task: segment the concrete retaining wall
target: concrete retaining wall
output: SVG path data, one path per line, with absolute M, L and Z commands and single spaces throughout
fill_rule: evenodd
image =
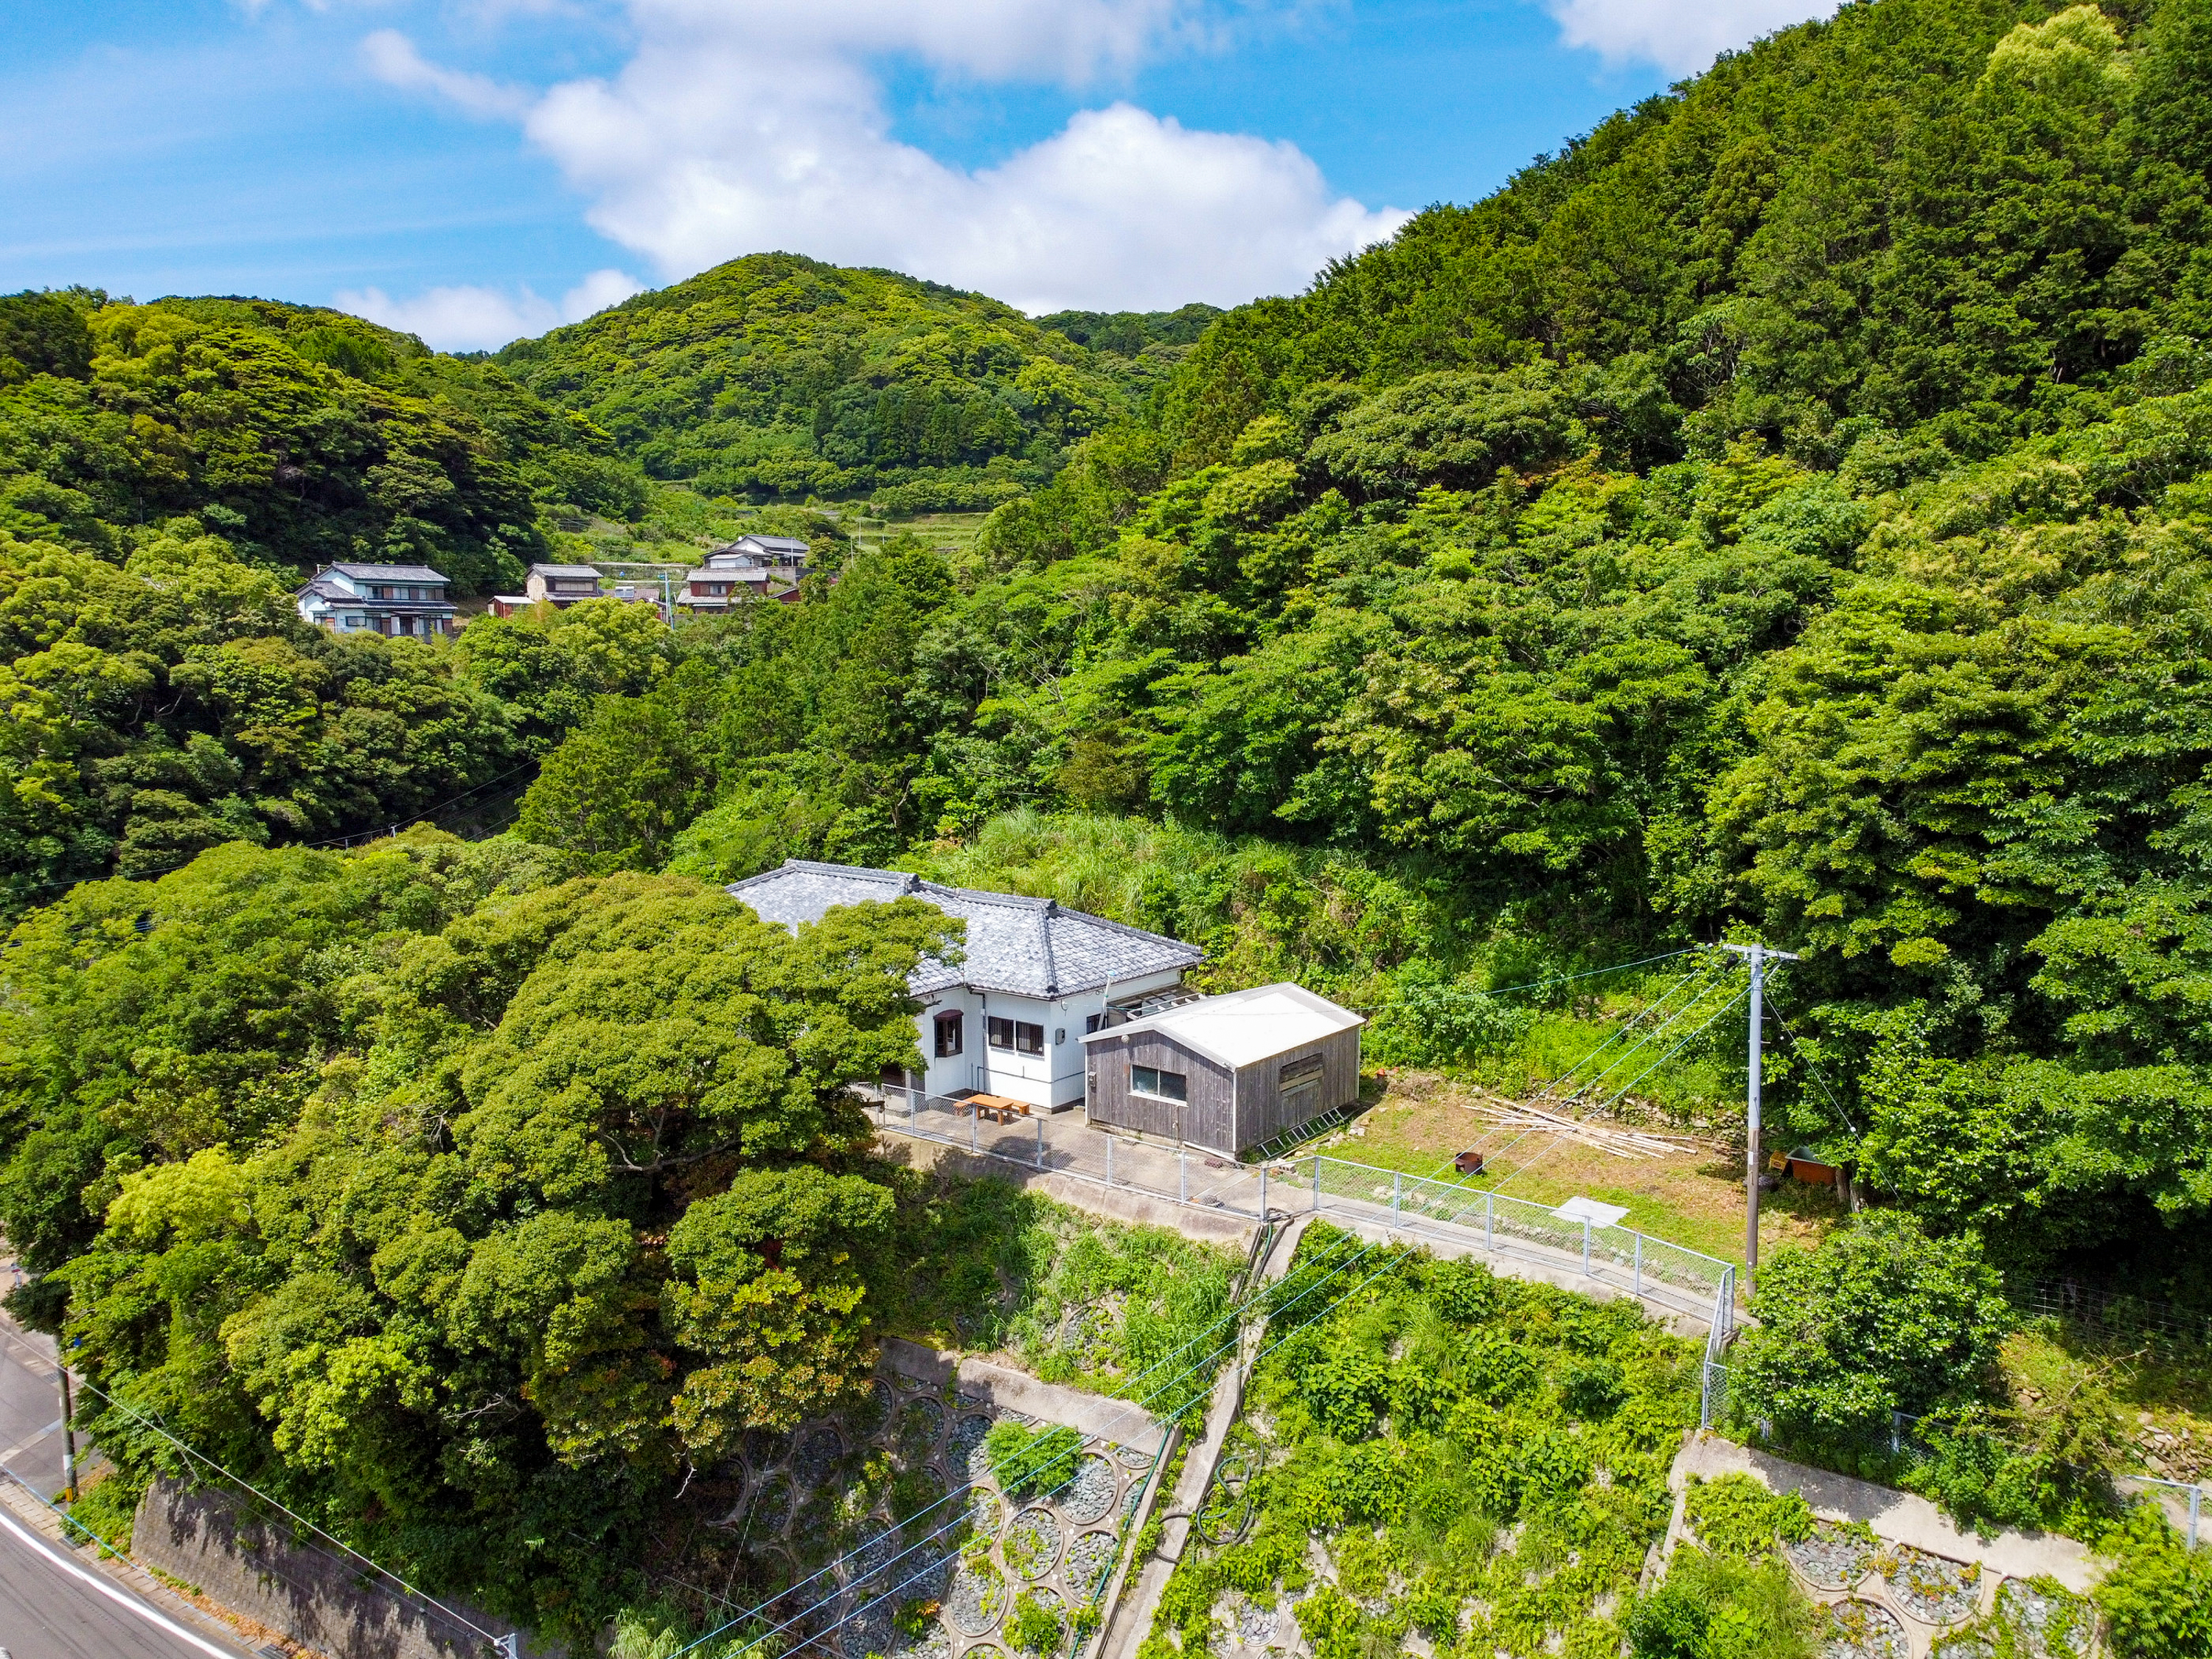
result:
M 382 1587 L 383 1581 L 337 1552 L 306 1543 L 246 1512 L 226 1494 L 156 1479 L 137 1509 L 131 1553 L 135 1559 L 331 1659 L 481 1659 L 492 1650 L 464 1625 L 428 1606 Z M 503 1635 L 513 1626 L 462 1607 L 455 1611 L 480 1628 Z M 535 1659 L 554 1659 L 550 1650 L 533 1647 L 525 1638 L 521 1650 Z

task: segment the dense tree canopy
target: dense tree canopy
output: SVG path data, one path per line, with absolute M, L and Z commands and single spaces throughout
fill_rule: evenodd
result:
M 602 425 L 656 477 L 694 480 L 702 490 L 757 500 L 875 495 L 880 502 L 907 508 L 992 507 L 1049 476 L 1065 447 L 1124 410 L 1127 395 L 1076 339 L 989 299 L 883 270 L 840 269 L 793 254 L 763 253 L 736 260 L 498 354 L 500 365 L 541 395 Z M 1146 342 L 1115 337 L 1116 363 L 1141 353 Z
M 1987 1356 L 1992 1274 L 2083 1263 L 2200 1288 L 2212 1191 L 2212 271 L 2203 249 L 2212 141 L 2212 0 L 2101 9 L 2039 0 L 1869 0 L 1765 41 L 1281 299 L 1224 314 L 1044 319 L 901 278 L 760 255 L 485 362 L 454 361 L 332 314 L 229 301 L 130 306 L 76 292 L 0 301 L 0 665 L 8 714 L 0 856 L 20 921 L 0 969 L 0 1224 L 42 1277 L 20 1305 L 81 1335 L 96 1372 L 333 1515 L 375 1516 L 401 1553 L 552 1617 L 558 1593 L 590 1600 L 638 1492 L 841 1388 L 863 1355 L 889 1200 L 854 1157 L 839 1085 L 904 1054 L 904 967 L 943 942 L 921 909 L 832 919 L 795 939 L 758 927 L 714 886 L 795 855 L 890 863 L 1041 893 L 1203 942 L 1216 984 L 1291 975 L 1376 1012 L 1374 1055 L 1449 1062 L 1520 1028 L 1499 988 L 1739 929 L 1788 948 L 1769 1133 L 1844 1162 L 1911 1216 L 1768 1273 L 1773 1323 L 1814 1361 L 1769 1390 L 1808 1435 L 1943 1401 Z M 702 536 L 708 505 L 673 477 L 755 495 L 910 489 L 909 506 L 1006 500 L 959 551 L 805 519 L 823 555 L 800 599 L 665 626 L 639 606 L 473 622 L 452 644 L 325 638 L 290 621 L 294 573 L 333 550 L 425 558 L 473 584 L 593 514 Z M 515 835 L 472 846 L 416 836 L 349 854 L 312 848 L 536 768 Z
M 88 883 L 20 929 L 3 958 L 11 994 L 0 1043 L 10 1157 L 0 1178 L 0 1224 L 42 1279 L 19 1307 L 66 1323 L 92 1381 L 239 1472 L 378 1534 L 385 1548 L 556 1624 L 635 1564 L 635 1540 L 603 1546 L 663 1480 L 724 1456 L 746 1428 L 783 1429 L 846 1394 L 872 1360 L 866 1302 L 891 1218 L 892 1196 L 853 1157 L 867 1133 L 842 1085 L 916 1058 L 906 975 L 921 952 L 951 950 L 957 927 L 916 901 L 835 913 L 793 935 L 683 877 L 560 879 L 559 860 L 510 840 L 475 848 L 421 831 L 354 854 L 228 847 L 157 881 Z M 140 1442 L 119 1409 L 100 1407 L 97 1431 L 126 1457 Z

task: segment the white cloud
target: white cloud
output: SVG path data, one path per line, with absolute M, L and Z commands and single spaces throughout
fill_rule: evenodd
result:
M 490 349 L 565 323 L 578 321 L 641 291 L 641 285 L 620 270 L 606 269 L 592 273 L 556 302 L 541 297 L 526 285 L 514 294 L 483 286 L 438 286 L 410 299 L 396 300 L 377 287 L 340 292 L 332 301 L 337 308 L 396 330 L 415 334 L 435 349 L 448 350 Z
M 1547 0 L 1547 9 L 1559 25 L 1564 44 L 1597 50 L 1611 63 L 1638 58 L 1674 73 L 1686 75 L 1705 70 L 1722 51 L 1740 48 L 1771 31 L 1834 13 L 1837 0 Z
M 631 0 L 636 51 L 617 76 L 557 84 L 530 107 L 523 129 L 589 200 L 588 222 L 675 279 L 744 253 L 781 248 L 839 263 L 885 266 L 988 293 L 1032 312 L 1071 306 L 1152 308 L 1200 299 L 1225 303 L 1302 289 L 1327 259 L 1391 234 L 1407 216 L 1332 194 L 1316 166 L 1291 143 L 1188 129 L 1121 101 L 1077 113 L 1060 131 L 991 167 L 967 171 L 896 139 L 870 61 L 885 54 L 917 58 L 948 76 L 1082 83 L 1168 47 L 1206 43 L 1221 27 L 1197 0 Z M 447 91 L 410 46 L 405 84 Z
M 522 89 L 503 86 L 486 76 L 442 68 L 422 58 L 410 40 L 396 30 L 386 29 L 369 33 L 362 42 L 362 58 L 372 74 L 386 83 L 403 89 L 426 92 L 442 98 L 477 118 L 516 118 L 523 114 L 530 106 L 532 94 Z

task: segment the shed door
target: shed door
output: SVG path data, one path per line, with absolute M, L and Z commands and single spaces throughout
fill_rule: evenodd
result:
M 1325 1069 L 1323 1056 L 1315 1055 L 1285 1064 L 1280 1068 L 1277 1109 L 1273 1120 L 1279 1132 L 1299 1126 L 1319 1115 Z

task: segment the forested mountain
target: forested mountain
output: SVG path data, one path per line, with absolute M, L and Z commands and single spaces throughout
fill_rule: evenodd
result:
M 1224 984 L 1285 973 L 1367 1008 L 1394 1057 L 1463 1060 L 1511 1028 L 1490 989 L 1733 931 L 1803 953 L 1778 988 L 1795 1040 L 1770 1073 L 1771 1135 L 1848 1159 L 1887 1201 L 2021 1272 L 2081 1265 L 2201 1300 L 2212 1194 L 2212 371 L 2203 223 L 2212 161 L 2212 0 L 2119 6 L 1872 0 L 1763 43 L 1284 299 L 1238 308 L 1185 348 L 1162 319 L 1024 319 L 919 283 L 763 255 L 483 363 L 433 359 L 366 326 L 230 301 L 127 308 L 58 295 L 2 306 L 11 832 L 34 882 L 138 861 L 26 916 L 9 945 L 0 1027 L 0 1224 L 46 1277 L 16 1304 L 81 1338 L 86 1364 L 289 1494 L 503 1606 L 586 1628 L 647 1548 L 643 1501 L 776 1406 L 748 1391 L 763 1364 L 834 1390 L 891 1263 L 890 1205 L 836 1092 L 885 1057 L 898 979 L 927 918 L 779 943 L 708 886 L 796 854 L 890 862 L 1042 891 L 1203 941 Z M 281 618 L 272 571 L 344 538 L 496 562 L 562 500 L 658 498 L 623 456 L 750 494 L 1024 484 L 957 556 L 910 538 L 849 554 L 799 603 L 663 628 L 584 607 L 552 623 L 474 622 L 455 648 L 307 637 Z M 222 846 L 165 875 L 136 792 L 168 790 L 203 818 L 269 837 L 357 751 L 421 767 L 465 749 L 485 770 L 543 753 L 515 836 L 469 848 L 426 835 L 353 854 Z M 1182 350 L 1154 392 L 1124 363 Z
M 89 875 L 158 873 L 222 842 L 327 839 L 392 824 L 515 774 L 601 690 L 643 688 L 666 654 L 665 638 L 638 637 L 645 617 L 601 608 L 547 623 L 487 623 L 465 646 L 324 634 L 299 623 L 290 593 L 316 564 L 336 559 L 428 563 L 450 574 L 460 597 L 520 585 L 524 561 L 545 556 L 548 514 L 636 511 L 646 484 L 603 432 L 537 399 L 491 366 L 429 353 L 418 342 L 333 312 L 247 300 L 169 300 L 143 307 L 77 291 L 0 298 L 0 690 L 7 714 L 0 807 L 0 888 L 16 908 Z
M 585 321 L 504 349 L 495 361 L 546 400 L 589 416 L 656 477 L 690 480 L 703 493 L 757 500 L 873 495 L 893 509 L 989 507 L 1049 477 L 1066 446 L 1126 413 L 1127 398 L 1085 349 L 996 301 L 886 271 L 842 269 L 788 253 L 738 258 L 682 283 L 637 295 Z

